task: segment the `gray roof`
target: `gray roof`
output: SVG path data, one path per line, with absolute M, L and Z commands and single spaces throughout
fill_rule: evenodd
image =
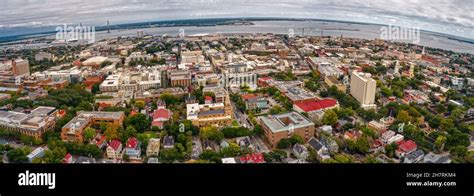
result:
M 298 153 L 302 153 L 308 150 L 306 148 L 304 145 L 299 144 L 295 144 L 293 148 L 293 150 L 297 152 Z
M 314 148 L 316 150 L 320 150 L 323 146 L 319 140 L 313 137 L 308 141 L 308 142 L 310 146 Z
M 174 145 L 174 137 L 172 136 L 165 136 L 163 142 L 163 143 L 165 146 L 169 146 Z
M 424 156 L 424 158 L 423 162 L 426 163 L 449 163 L 450 161 L 449 154 L 435 154 L 431 152 Z
M 407 154 L 405 158 L 410 160 L 414 160 L 421 156 L 424 156 L 424 152 L 420 149 L 417 150 L 412 152 L 408 154 Z
M 312 122 L 302 115 L 296 112 L 287 112 L 289 113 L 284 113 L 282 114 L 265 116 L 259 117 L 267 127 L 269 127 L 272 132 L 277 132 L 288 131 L 291 126 L 295 129 L 310 126 L 314 126 L 314 123 Z M 285 122 L 281 119 L 286 119 L 290 122 Z
M 147 163 L 158 163 L 158 158 L 154 157 L 152 157 L 148 159 Z
M 200 111 L 198 115 L 201 116 L 205 115 L 218 114 L 223 114 L 225 111 L 222 109 L 218 109 L 216 110 L 210 110 L 204 111 Z
M 35 109 L 31 111 L 31 114 L 36 115 L 45 116 L 49 115 L 55 111 L 57 109 L 53 107 L 51 107 L 40 106 Z
M 74 162 L 75 163 L 94 163 L 97 161 L 93 158 L 88 157 L 80 156 L 76 158 Z

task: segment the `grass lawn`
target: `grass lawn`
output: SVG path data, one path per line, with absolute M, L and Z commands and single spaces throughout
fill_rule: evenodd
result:
M 146 138 L 157 138 L 157 133 L 156 132 L 146 131 L 147 132 L 142 133 L 148 137 Z
M 474 131 L 474 124 L 470 124 L 469 127 L 470 130 L 473 131 Z

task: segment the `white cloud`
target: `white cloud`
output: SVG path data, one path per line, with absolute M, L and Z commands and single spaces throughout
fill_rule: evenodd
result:
M 17 0 L 1 0 L 0 5 L 2 9 L 0 13 L 0 26 L 9 27 L 23 25 L 37 25 L 71 23 L 81 23 L 89 25 L 104 25 L 108 19 L 113 23 L 139 22 L 153 20 L 187 19 L 191 18 L 240 17 L 252 16 L 263 17 L 297 17 L 354 21 L 420 27 L 421 29 L 457 35 L 474 39 L 474 13 L 472 9 L 474 5 L 474 0 L 432 0 L 428 1 L 416 0 L 335 0 L 331 1 L 313 0 L 191 0 L 136 0 L 132 2 L 125 0 Z

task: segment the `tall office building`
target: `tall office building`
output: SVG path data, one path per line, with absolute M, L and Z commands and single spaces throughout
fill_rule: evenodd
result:
M 353 71 L 351 76 L 350 87 L 350 92 L 353 97 L 360 102 L 363 108 L 366 109 L 376 108 L 375 102 L 376 82 L 375 80 L 371 78 L 371 74 L 367 73 L 362 73 L 354 71 Z
M 29 76 L 30 74 L 29 66 L 29 62 L 26 60 L 21 59 L 17 59 L 12 62 L 12 70 L 14 75 L 17 76 Z

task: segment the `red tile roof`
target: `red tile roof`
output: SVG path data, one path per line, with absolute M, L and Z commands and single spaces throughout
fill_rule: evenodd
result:
M 273 78 L 271 77 L 264 77 L 257 79 L 260 81 L 265 81 L 270 80 Z
M 118 140 L 114 140 L 110 142 L 109 145 L 109 146 L 115 150 L 119 150 L 117 149 L 121 146 L 121 142 Z
M 138 140 L 134 137 L 132 137 L 128 139 L 127 144 L 127 148 L 136 148 L 138 143 Z
M 69 153 L 67 153 L 63 160 L 63 163 L 69 163 L 72 157 L 73 156 Z
M 322 99 L 324 100 L 314 101 L 315 100 L 305 102 L 295 103 L 296 106 L 302 110 L 306 112 L 314 111 L 324 109 L 334 107 L 336 104 L 337 106 L 337 100 L 333 99 Z
M 257 98 L 258 97 L 254 94 L 246 94 L 242 95 L 242 97 L 245 101 L 246 100 Z
M 101 146 L 106 139 L 106 136 L 104 135 L 102 135 L 98 141 L 97 140 L 96 146 Z
M 129 116 L 133 116 L 139 113 L 135 110 L 132 110 L 129 114 Z
M 259 153 L 257 154 L 249 154 L 245 156 L 241 157 L 240 158 L 240 162 L 243 163 L 264 163 L 265 161 L 263 155 L 264 154 Z
M 163 127 L 164 123 L 163 121 L 152 121 L 152 126 L 161 127 Z
M 158 109 L 153 112 L 153 118 L 154 120 L 160 118 L 169 119 L 171 116 L 171 111 L 167 109 Z
M 417 146 L 415 142 L 411 140 L 406 140 L 408 141 L 404 141 L 400 143 L 398 148 L 400 149 L 398 150 L 405 152 L 409 152 L 414 150 L 418 147 Z

